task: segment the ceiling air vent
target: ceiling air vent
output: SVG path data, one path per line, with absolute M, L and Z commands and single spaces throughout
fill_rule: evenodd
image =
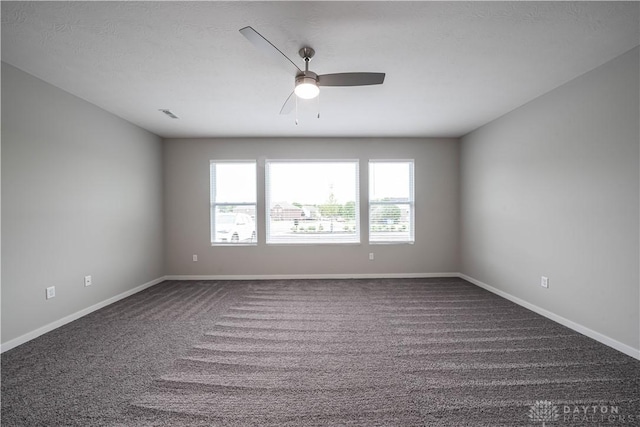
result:
M 159 111 L 163 113 L 169 117 L 173 119 L 178 119 L 178 116 L 177 116 L 172 112 L 168 109 L 159 109 Z

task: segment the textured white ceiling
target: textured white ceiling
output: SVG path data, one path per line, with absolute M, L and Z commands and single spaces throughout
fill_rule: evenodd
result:
M 163 137 L 261 136 L 460 136 L 639 45 L 639 3 L 633 2 L 10 2 L 2 1 L 2 60 Z M 263 56 L 237 30 L 249 24 L 303 67 L 297 51 L 306 44 L 317 50 L 310 68 L 318 74 L 355 71 L 387 72 L 385 85 L 353 88 L 323 88 L 320 97 L 321 119 L 315 119 L 316 103 L 300 106 L 300 124 L 296 126 L 293 115 L 281 116 L 277 113 L 293 87 L 293 77 Z M 173 121 L 159 112 L 162 107 L 170 109 L 181 118 Z

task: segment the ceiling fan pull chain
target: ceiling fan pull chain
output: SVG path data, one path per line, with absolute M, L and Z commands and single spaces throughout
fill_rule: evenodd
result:
M 298 98 L 299 97 L 295 96 L 295 124 L 298 125 Z
M 321 118 L 320 117 L 320 94 L 318 94 L 317 99 L 317 119 Z

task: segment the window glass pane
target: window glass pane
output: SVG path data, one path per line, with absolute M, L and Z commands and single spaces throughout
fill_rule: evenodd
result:
M 239 205 L 241 206 L 227 205 L 222 206 L 216 206 L 215 211 L 213 229 L 213 243 L 254 243 L 256 239 L 255 206 Z
M 412 160 L 404 161 L 380 161 L 369 161 L 369 240 L 373 243 L 414 243 L 414 164 Z
M 370 206 L 370 241 L 375 242 L 405 242 L 414 241 L 411 237 L 411 209 L 410 205 L 406 204 L 376 205 L 374 204 Z
M 370 201 L 382 201 L 397 200 L 406 202 L 410 200 L 410 195 L 411 187 L 410 182 L 412 179 L 411 173 L 412 165 L 407 162 L 370 162 L 369 166 L 370 174 L 370 180 L 369 184 L 370 192 Z
M 218 162 L 212 164 L 212 172 L 216 172 L 212 182 L 215 184 L 214 192 L 216 203 L 256 202 L 256 169 L 255 162 Z
M 210 166 L 211 190 L 211 244 L 256 244 L 256 174 L 256 161 L 212 161 Z
M 267 243 L 300 244 L 344 243 L 359 243 L 358 161 L 266 161 Z

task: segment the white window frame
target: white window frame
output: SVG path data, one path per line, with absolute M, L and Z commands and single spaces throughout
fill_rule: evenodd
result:
M 252 207 L 257 216 L 257 164 L 256 160 L 210 160 L 210 240 L 212 246 L 257 246 L 258 224 L 257 218 L 254 218 L 255 230 L 255 238 L 251 241 L 244 241 L 235 243 L 227 242 L 215 242 L 216 230 L 216 225 L 215 216 L 217 207 L 226 206 L 243 206 Z M 254 201 L 236 202 L 217 202 L 215 193 L 216 189 L 216 180 L 215 167 L 219 164 L 250 164 L 254 166 L 255 174 L 255 190 Z
M 369 193 L 368 208 L 368 232 L 370 244 L 415 244 L 415 159 L 369 159 L 368 166 Z M 376 163 L 408 163 L 410 176 L 409 179 L 409 200 L 401 203 L 397 201 L 372 201 L 372 180 L 373 170 L 371 166 Z M 409 207 L 409 238 L 401 240 L 397 239 L 396 240 L 390 239 L 389 240 L 375 239 L 375 233 L 372 233 L 372 221 L 371 214 L 373 206 L 397 205 L 399 204 L 407 204 Z
M 360 199 L 360 163 L 359 159 L 267 159 L 265 162 L 265 213 L 266 245 L 302 245 L 306 246 L 319 245 L 361 245 Z M 355 233 L 351 234 L 348 239 L 342 240 L 334 235 L 332 235 L 325 240 L 319 239 L 321 238 L 305 240 L 305 238 L 279 238 L 276 236 L 271 236 L 271 224 L 272 192 L 270 186 L 270 172 L 272 164 L 282 164 L 284 163 L 295 163 L 299 164 L 312 163 L 346 163 L 355 165 L 355 201 L 355 216 L 354 220 L 355 224 Z M 273 200 L 274 204 L 279 201 Z

